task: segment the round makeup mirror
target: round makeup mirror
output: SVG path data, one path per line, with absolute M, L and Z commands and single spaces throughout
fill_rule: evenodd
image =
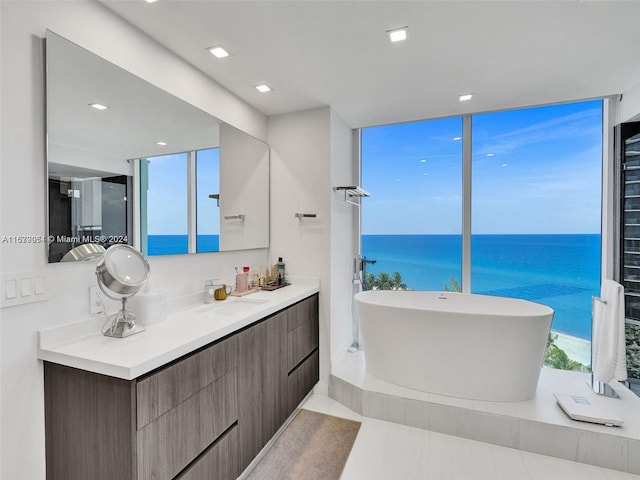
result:
M 103 328 L 103 334 L 107 336 L 123 338 L 145 330 L 142 326 L 135 324 L 135 313 L 126 310 L 126 300 L 137 293 L 145 284 L 148 280 L 150 275 L 150 267 L 145 257 L 137 249 L 125 244 L 120 244 L 109 247 L 96 266 L 96 274 L 99 287 L 106 296 L 114 300 L 121 300 L 122 308 L 116 313 L 109 317 Z

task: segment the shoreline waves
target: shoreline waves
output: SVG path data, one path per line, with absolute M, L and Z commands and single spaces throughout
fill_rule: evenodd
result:
M 551 332 L 557 336 L 555 343 L 560 349 L 564 350 L 568 357 L 573 360 L 577 361 L 586 366 L 591 366 L 591 342 L 587 340 L 552 330 Z

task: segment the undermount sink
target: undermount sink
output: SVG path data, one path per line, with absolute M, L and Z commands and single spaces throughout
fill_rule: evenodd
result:
M 255 307 L 255 306 L 266 303 L 269 300 L 265 299 L 234 297 L 229 297 L 225 300 L 203 305 L 195 308 L 193 311 L 199 313 L 219 315 L 234 315 Z

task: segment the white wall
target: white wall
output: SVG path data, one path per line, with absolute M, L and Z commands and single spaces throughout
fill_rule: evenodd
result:
M 44 135 L 44 103 L 42 42 L 47 28 L 213 114 L 219 118 L 260 138 L 266 136 L 266 118 L 258 112 L 118 18 L 96 1 L 0 2 L 1 61 L 0 174 L 0 235 L 44 235 L 46 222 Z M 46 265 L 45 247 L 41 244 L 20 244 L 0 243 L 0 272 L 42 271 L 47 277 L 51 301 L 0 309 L 0 478 L 8 480 L 37 480 L 45 478 L 43 387 L 42 365 L 37 359 L 37 330 L 88 318 L 88 286 L 95 284 L 94 265 L 62 264 Z M 217 276 L 231 284 L 235 265 L 264 265 L 267 260 L 267 249 L 223 253 L 175 256 L 151 259 L 152 283 L 167 289 L 169 298 L 199 291 L 204 279 Z
M 619 116 L 619 123 L 631 121 L 640 121 L 640 83 L 636 87 L 623 94 L 618 106 Z
M 286 263 L 286 276 L 311 277 L 320 277 L 319 313 L 320 317 L 320 378 L 323 383 L 328 383 L 329 363 L 328 353 L 330 328 L 329 322 L 330 308 L 329 287 L 331 282 L 329 265 L 331 216 L 330 198 L 328 194 L 330 186 L 330 108 L 320 108 L 269 117 L 267 142 L 271 145 L 271 222 L 270 261 L 275 262 L 280 255 Z M 295 218 L 295 213 L 315 213 L 317 218 L 301 219 Z
M 355 207 L 344 203 L 344 196 L 332 190 L 333 186 L 350 184 L 355 180 L 352 162 L 351 129 L 328 107 L 314 109 L 269 117 L 268 126 L 268 142 L 271 147 L 271 224 L 270 261 L 275 261 L 278 256 L 283 256 L 287 266 L 288 275 L 300 277 L 319 277 L 321 286 L 320 299 L 320 391 L 327 389 L 331 360 L 352 343 L 350 308 L 352 256 L 355 248 L 353 234 Z M 295 219 L 295 213 L 317 214 L 316 218 Z
M 353 259 L 358 250 L 359 238 L 354 238 L 354 226 L 359 216 L 359 207 L 346 203 L 343 191 L 333 191 L 331 199 L 331 291 L 331 324 L 330 353 L 332 361 L 353 343 L 352 307 L 353 283 Z M 331 187 L 358 185 L 359 172 L 354 166 L 354 162 L 352 141 L 353 137 L 352 131 L 332 110 L 331 119 Z

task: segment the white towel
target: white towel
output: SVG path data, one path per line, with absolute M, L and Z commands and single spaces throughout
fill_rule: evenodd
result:
M 612 280 L 605 280 L 602 285 L 600 298 L 606 302 L 593 301 L 593 320 L 592 367 L 594 379 L 603 383 L 608 383 L 614 379 L 621 381 L 627 379 L 624 306 L 624 289 L 620 284 Z

